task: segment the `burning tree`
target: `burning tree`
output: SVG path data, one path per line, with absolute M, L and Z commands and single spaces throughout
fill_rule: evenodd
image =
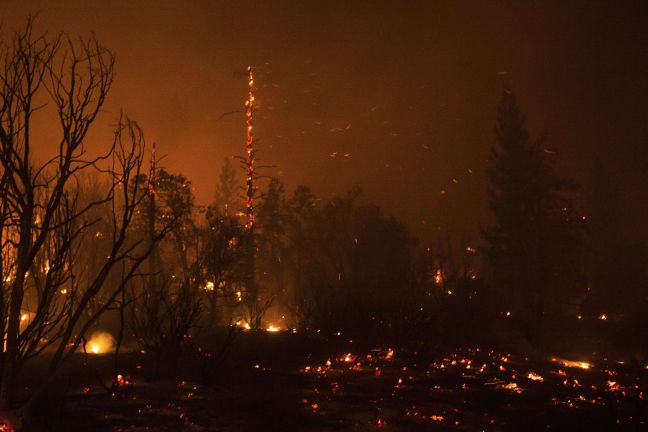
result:
M 54 378 L 61 364 L 85 344 L 84 336 L 101 314 L 111 307 L 130 279 L 138 276 L 138 269 L 152 248 L 129 240 L 129 229 L 144 195 L 125 186 L 140 172 L 144 143 L 142 133 L 134 122 L 121 119 L 112 144 L 103 155 L 91 155 L 86 146 L 87 133 L 97 117 L 113 82 L 114 56 L 94 38 L 79 41 L 60 35 L 55 37 L 35 33 L 33 20 L 29 19 L 24 30 L 15 34 L 2 49 L 0 64 L 0 219 L 2 277 L 0 281 L 0 317 L 5 345 L 1 358 L 0 409 L 10 409 L 14 401 L 15 380 L 28 361 L 50 349 L 46 381 L 32 393 L 22 408 L 26 417 Z M 34 161 L 33 144 L 37 122 L 34 113 L 41 108 L 56 117 L 60 128 L 54 146 L 54 154 L 42 164 Z M 93 274 L 78 278 L 81 247 L 90 237 L 106 239 L 108 253 L 96 266 Z M 108 185 L 102 196 L 83 195 L 83 173 L 96 172 Z M 87 313 L 88 306 L 99 297 L 103 297 L 91 315 Z M 119 273 L 118 283 L 108 286 L 107 281 Z M 156 240 L 166 233 L 163 229 Z
M 206 214 L 206 226 L 202 228 L 201 277 L 204 282 L 203 290 L 207 301 L 208 323 L 212 329 L 219 321 L 226 324 L 231 324 L 233 311 L 241 306 L 243 298 L 242 286 L 244 279 L 244 270 L 241 265 L 244 251 L 241 247 L 241 241 L 246 232 L 235 217 L 224 213 L 220 213 L 217 209 L 209 208 Z M 223 307 L 219 309 L 219 301 Z

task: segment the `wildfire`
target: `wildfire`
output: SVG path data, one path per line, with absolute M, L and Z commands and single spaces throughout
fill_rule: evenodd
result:
M 102 354 L 107 353 L 113 350 L 114 344 L 114 339 L 111 334 L 104 332 L 94 332 L 91 336 L 87 343 L 90 349 L 88 351 L 89 353 L 94 354 Z
M 266 329 L 267 332 L 277 332 L 281 331 L 281 328 L 272 324 L 271 324 L 267 326 Z

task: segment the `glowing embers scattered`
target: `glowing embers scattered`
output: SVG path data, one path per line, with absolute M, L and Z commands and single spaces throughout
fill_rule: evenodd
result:
M 480 430 L 509 421 L 508 414 L 496 414 L 485 409 L 480 416 L 461 408 L 460 400 L 465 404 L 491 394 L 497 398 L 514 399 L 516 404 L 527 405 L 543 400 L 547 406 L 558 405 L 571 409 L 582 409 L 596 407 L 621 407 L 633 402 L 633 398 L 645 399 L 636 377 L 627 371 L 622 362 L 597 357 L 597 363 L 556 358 L 541 359 L 473 348 L 441 353 L 429 362 L 421 363 L 421 357 L 406 350 L 395 360 L 392 348 L 374 349 L 364 355 L 354 343 L 354 349 L 331 356 L 324 366 L 307 366 L 299 371 L 311 375 L 312 392 L 308 397 L 308 409 L 319 416 L 347 412 L 349 401 L 360 404 L 360 388 L 368 397 L 362 402 L 366 408 L 366 417 L 372 417 L 366 424 L 369 429 L 376 427 L 379 418 L 383 429 L 399 428 L 405 416 L 408 422 L 437 422 L 450 427 L 462 425 L 471 429 Z M 631 419 L 621 414 L 617 424 L 627 424 Z M 351 423 L 358 418 L 340 414 Z M 311 404 L 317 404 L 317 410 L 312 410 Z

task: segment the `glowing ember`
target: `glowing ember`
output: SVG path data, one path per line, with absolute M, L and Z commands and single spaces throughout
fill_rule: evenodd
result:
M 543 382 L 544 380 L 544 378 L 542 376 L 538 374 L 533 372 L 529 372 L 527 376 L 530 380 Z
M 116 377 L 116 384 L 119 386 L 126 386 L 131 384 L 131 382 L 130 378 L 126 377 L 121 374 L 118 374 Z
M 94 332 L 91 336 L 86 345 L 90 347 L 89 352 L 93 354 L 102 354 L 107 353 L 113 350 L 114 346 L 114 339 L 111 334 L 104 332 Z
M 604 321 L 608 319 L 607 315 L 603 313 L 604 314 L 602 314 L 597 318 L 600 320 L 604 320 Z
M 356 356 L 350 353 L 348 353 L 337 359 L 339 360 L 347 363 L 354 362 L 356 358 Z
M 442 270 L 440 269 L 435 270 L 434 279 L 435 284 L 439 285 L 442 284 L 444 279 Z
M 385 360 L 392 360 L 394 355 L 394 350 L 392 348 L 388 348 L 388 349 L 385 356 Z
M 578 361 L 574 361 L 563 359 L 556 358 L 552 358 L 551 361 L 554 362 L 558 362 L 562 364 L 566 367 L 588 369 L 591 367 L 591 364 L 586 362 Z
M 497 386 L 497 387 L 503 389 L 508 390 L 514 393 L 522 393 L 523 390 L 516 383 L 512 382 L 509 383 Z
M 9 422 L 8 422 L 5 421 L 0 423 L 0 432 L 13 432 L 16 430 L 12 428 Z

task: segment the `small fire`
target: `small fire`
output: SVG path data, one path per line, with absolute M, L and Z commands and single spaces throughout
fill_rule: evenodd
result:
M 386 353 L 385 356 L 385 360 L 392 360 L 394 355 L 394 350 L 392 348 L 388 348 Z
M 608 319 L 607 315 L 604 313 L 602 314 L 598 317 L 599 320 L 603 320 L 604 321 Z
M 544 380 L 544 378 L 542 376 L 538 374 L 533 372 L 529 372 L 527 376 L 530 380 L 543 382 Z
M 113 350 L 114 344 L 114 339 L 112 335 L 106 332 L 94 332 L 91 336 L 87 343 L 90 348 L 88 352 L 95 354 L 102 354 L 107 353 Z
M 579 361 L 574 361 L 563 359 L 556 358 L 552 358 L 551 361 L 554 362 L 558 362 L 562 364 L 566 367 L 588 369 L 591 367 L 591 364 L 587 362 Z
M 242 329 L 246 330 L 250 330 L 251 328 L 250 324 L 248 322 L 244 322 L 244 321 L 239 320 L 235 322 L 236 327 L 244 328 Z
M 269 332 L 277 332 L 281 331 L 281 328 L 272 324 L 270 324 L 266 327 L 266 331 Z
M 351 353 L 346 353 L 348 354 L 345 354 L 338 359 L 339 360 L 347 363 L 354 362 L 356 358 L 356 356 Z
M 439 285 L 443 283 L 444 278 L 443 273 L 443 272 L 440 268 L 435 270 L 434 279 L 435 284 Z
M 129 377 L 126 377 L 121 374 L 118 374 L 116 377 L 116 382 L 117 386 L 126 386 L 132 384 L 132 383 Z

